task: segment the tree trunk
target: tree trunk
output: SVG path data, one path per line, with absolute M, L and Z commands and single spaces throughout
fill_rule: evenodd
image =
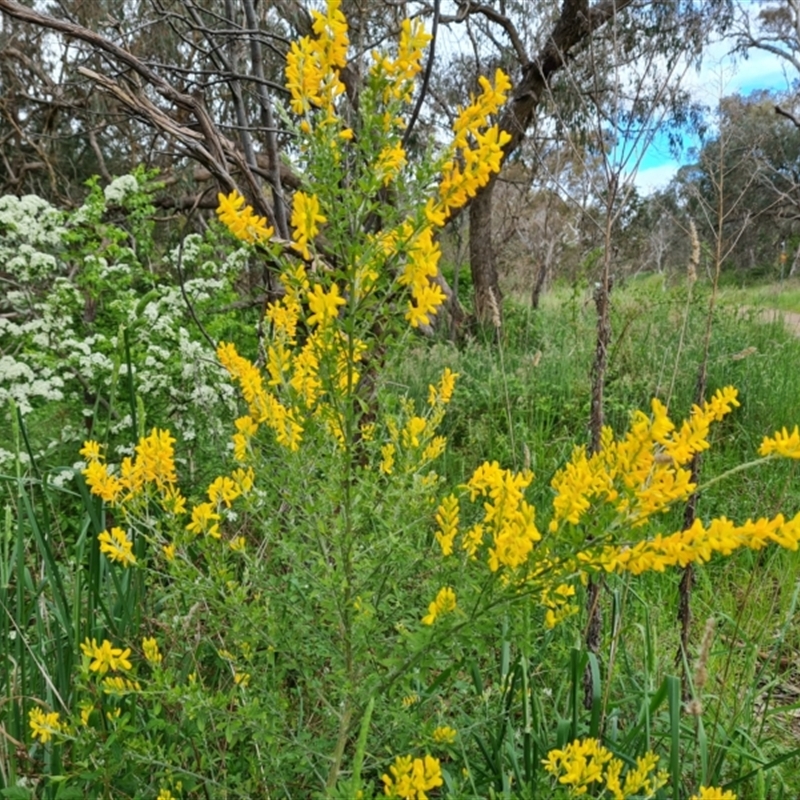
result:
M 479 323 L 492 325 L 498 329 L 502 322 L 501 305 L 502 297 L 500 289 L 492 244 L 492 199 L 494 182 L 492 182 L 473 201 L 469 208 L 469 239 L 470 265 L 473 284 L 475 307 L 475 315 Z

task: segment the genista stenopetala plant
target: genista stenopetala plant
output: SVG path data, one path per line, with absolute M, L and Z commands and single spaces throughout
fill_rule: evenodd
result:
M 462 485 L 448 488 L 436 469 L 448 446 L 443 424 L 460 375 L 445 366 L 417 399 L 389 384 L 386 367 L 420 329 L 432 328 L 445 303 L 438 277 L 441 228 L 498 172 L 508 137 L 493 121 L 511 86 L 502 70 L 480 80 L 469 105 L 459 111 L 449 139 L 423 153 L 406 151 L 402 141 L 429 37 L 419 21 L 404 20 L 392 52 L 375 52 L 363 59 L 364 82 L 354 107 L 340 78 L 350 53 L 347 23 L 337 0 L 329 0 L 324 11 L 312 11 L 312 33 L 291 45 L 286 59 L 287 121 L 297 134 L 292 156 L 302 183 L 291 198 L 291 239 L 280 240 L 237 191 L 219 197 L 218 217 L 236 243 L 277 270 L 278 287 L 264 308 L 263 340 L 255 353 L 230 340 L 217 343 L 216 360 L 239 392 L 240 410 L 230 421 L 226 468 L 198 486 L 192 464 L 182 463 L 169 430 L 144 427 L 133 453 L 115 466 L 98 440 L 85 442 L 83 478 L 97 505 L 94 535 L 99 578 L 109 590 L 102 614 L 79 630 L 73 696 L 30 711 L 29 726 L 37 747 L 65 753 L 62 779 L 92 795 L 104 787 L 143 797 L 399 797 L 482 797 L 522 779 L 473 767 L 489 750 L 481 737 L 500 719 L 503 731 L 522 724 L 511 710 L 521 700 L 528 716 L 518 738 L 531 737 L 529 665 L 557 630 L 578 616 L 582 586 L 590 574 L 657 571 L 772 543 L 795 549 L 800 538 L 800 516 L 735 523 L 721 517 L 666 536 L 656 532 L 658 516 L 696 490 L 687 466 L 738 402 L 735 389 L 724 388 L 677 425 L 657 400 L 620 437 L 607 429 L 596 455 L 578 447 L 552 480 L 553 502 L 535 509 L 529 498 L 536 477 L 486 460 Z M 665 781 L 657 755 L 645 749 L 625 764 L 595 738 L 580 738 L 577 728 L 555 748 L 542 746 L 522 760 L 529 784 L 555 782 L 576 795 L 595 789 L 615 798 L 658 796 Z M 496 635 L 519 632 L 520 652 L 513 670 L 507 638 L 496 644 L 504 665 L 499 677 L 480 678 Z M 800 457 L 796 429 L 764 441 L 761 458 Z

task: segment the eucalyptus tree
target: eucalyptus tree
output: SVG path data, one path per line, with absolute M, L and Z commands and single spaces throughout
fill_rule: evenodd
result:
M 65 176 L 118 172 L 126 160 L 173 167 L 167 179 L 176 183 L 171 200 L 179 207 L 211 205 L 217 190 L 243 189 L 258 211 L 286 235 L 284 194 L 297 180 L 290 167 L 291 139 L 283 130 L 275 110 L 282 97 L 282 67 L 289 40 L 310 32 L 312 2 L 245 0 L 106 0 L 90 4 L 66 1 L 29 7 L 15 0 L 1 0 L 4 97 L 13 98 L 0 107 L 2 136 L 28 150 L 7 160 L 1 179 L 14 191 L 30 190 L 45 173 L 54 192 Z M 669 0 L 665 2 L 622 0 L 565 0 L 559 5 L 541 0 L 397 2 L 374 0 L 367 3 L 344 2 L 354 48 L 342 78 L 355 102 L 366 51 L 396 31 L 402 16 L 425 16 L 434 35 L 419 99 L 419 123 L 412 114 L 407 147 L 426 140 L 441 118 L 465 103 L 479 71 L 502 65 L 513 75 L 514 89 L 500 116 L 500 125 L 511 137 L 505 148 L 506 159 L 518 149 L 534 123 L 557 111 L 567 126 L 579 125 L 562 93 L 550 91 L 558 74 L 570 74 L 568 94 L 585 97 L 590 92 L 601 107 L 609 95 L 598 91 L 599 76 L 649 52 L 668 62 L 679 54 L 698 56 L 711 26 L 726 24 L 729 0 Z M 469 251 L 478 319 L 488 320 L 501 298 L 492 240 L 494 180 L 474 197 L 469 207 Z M 438 92 L 435 77 L 450 72 L 450 92 Z M 28 56 L 29 66 L 13 54 L 14 49 Z M 29 65 L 43 64 L 41 75 Z M 196 181 L 212 177 L 213 186 Z M 52 118 L 61 126 L 53 133 Z

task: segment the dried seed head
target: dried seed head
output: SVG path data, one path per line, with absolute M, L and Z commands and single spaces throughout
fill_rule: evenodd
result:
M 694 684 L 696 693 L 700 695 L 707 681 L 708 677 L 707 665 L 714 633 L 715 625 L 715 621 L 713 617 L 709 617 L 706 622 L 702 641 L 694 676 Z
M 500 308 L 493 289 L 490 286 L 488 294 L 488 300 L 491 311 L 491 317 L 493 326 L 498 330 L 501 328 L 501 319 Z
M 686 703 L 685 709 L 687 714 L 698 717 L 702 715 L 703 711 L 703 707 L 702 702 L 698 699 L 693 699 Z

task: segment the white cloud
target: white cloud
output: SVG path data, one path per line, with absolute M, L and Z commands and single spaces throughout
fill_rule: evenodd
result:
M 785 91 L 791 88 L 792 75 L 785 61 L 773 54 L 757 50 L 750 51 L 747 56 L 731 54 L 732 43 L 729 39 L 710 43 L 705 49 L 700 70 L 689 70 L 684 77 L 682 85 L 689 90 L 694 100 L 713 109 L 723 97 L 738 93 L 746 95 L 758 90 Z M 681 164 L 665 152 L 663 163 L 638 171 L 635 183 L 641 194 L 648 194 L 657 189 L 665 187 L 674 176 Z M 656 138 L 647 160 L 652 165 L 653 155 L 659 156 L 664 150 Z
M 637 173 L 635 183 L 638 190 L 641 195 L 647 195 L 656 190 L 664 188 L 675 175 L 680 166 L 676 161 L 668 161 L 661 165 L 641 170 Z

